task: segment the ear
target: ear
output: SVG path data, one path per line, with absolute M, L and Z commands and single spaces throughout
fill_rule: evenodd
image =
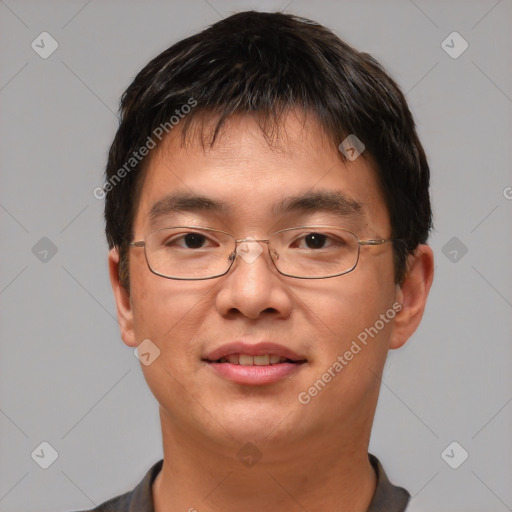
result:
M 116 304 L 118 321 L 120 328 L 122 338 L 125 344 L 131 347 L 137 347 L 135 336 L 133 322 L 133 314 L 129 292 L 121 283 L 119 279 L 119 254 L 117 249 L 114 248 L 109 251 L 108 261 L 109 267 L 110 280 Z
M 402 308 L 395 317 L 394 321 L 393 330 L 390 340 L 390 348 L 395 349 L 400 347 L 405 344 L 417 328 L 422 318 L 426 304 L 427 298 L 433 281 L 434 263 L 434 258 L 432 249 L 427 245 L 419 245 L 415 251 L 407 257 L 407 273 L 403 283 L 397 287 L 396 301 L 402 305 Z

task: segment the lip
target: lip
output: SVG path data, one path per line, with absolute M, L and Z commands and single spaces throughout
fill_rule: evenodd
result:
M 222 377 L 235 383 L 245 385 L 261 385 L 270 384 L 291 376 L 298 372 L 303 367 L 307 360 L 288 348 L 271 342 L 266 342 L 255 344 L 249 344 L 242 342 L 234 342 L 222 346 L 209 353 L 203 360 L 213 371 Z M 250 366 L 215 362 L 222 358 L 233 354 L 245 354 L 254 356 L 261 355 L 277 355 L 283 358 L 287 358 L 294 362 L 285 362 L 262 366 L 254 365 Z
M 303 362 L 307 360 L 290 349 L 284 346 L 270 342 L 263 342 L 255 344 L 250 344 L 238 341 L 223 345 L 207 354 L 203 359 L 210 363 L 233 354 L 245 354 L 254 356 L 267 354 L 272 355 L 277 355 L 291 360 L 295 362 Z

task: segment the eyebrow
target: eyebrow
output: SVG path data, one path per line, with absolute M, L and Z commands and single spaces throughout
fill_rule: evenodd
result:
M 282 199 L 273 206 L 272 211 L 274 215 L 283 215 L 296 212 L 312 212 L 321 211 L 333 213 L 343 217 L 351 217 L 358 218 L 363 217 L 363 204 L 338 191 L 310 191 L 306 193 Z M 179 192 L 170 194 L 155 202 L 151 207 L 148 213 L 150 223 L 155 223 L 158 219 L 171 213 L 208 211 L 216 213 L 228 213 L 231 209 L 228 203 L 207 197 L 190 193 Z
M 363 204 L 353 199 L 338 191 L 311 191 L 304 194 L 285 198 L 275 205 L 272 212 L 277 215 L 281 215 L 292 212 L 309 212 L 322 211 L 334 213 L 340 216 L 347 217 L 363 217 Z
M 226 212 L 230 209 L 226 203 L 203 196 L 187 193 L 174 193 L 168 195 L 154 203 L 151 207 L 148 213 L 150 223 L 155 223 L 159 218 L 174 212 L 178 213 L 185 212 L 212 211 L 216 213 L 221 213 Z

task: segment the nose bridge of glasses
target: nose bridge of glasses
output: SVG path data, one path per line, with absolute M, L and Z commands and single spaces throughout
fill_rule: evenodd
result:
M 269 253 L 272 260 L 277 260 L 280 256 L 272 246 L 270 240 L 266 239 L 256 239 L 252 237 L 247 237 L 242 239 L 235 239 L 235 251 L 230 255 L 230 259 L 234 259 L 238 255 L 248 263 L 254 262 L 263 252 L 262 244 L 266 244 L 268 248 Z M 244 244 L 252 243 L 258 243 L 252 249 Z
M 242 239 L 235 239 L 235 241 L 237 245 L 244 242 L 254 242 L 265 243 L 269 244 L 271 242 L 267 239 L 256 239 L 250 236 Z
M 248 238 L 240 239 L 235 239 L 235 252 L 238 253 L 242 250 L 243 252 L 247 252 L 242 249 L 239 248 L 243 247 L 243 244 L 253 243 L 257 243 L 257 247 L 261 247 L 260 243 L 261 244 L 266 244 L 269 249 L 270 252 L 271 249 L 270 240 L 266 239 L 256 239 L 252 237 L 246 237 Z

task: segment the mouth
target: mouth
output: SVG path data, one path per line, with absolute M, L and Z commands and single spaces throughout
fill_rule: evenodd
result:
M 233 344 L 225 345 L 207 355 L 202 360 L 218 375 L 237 384 L 252 385 L 261 385 L 273 383 L 293 375 L 307 363 L 307 359 L 298 355 L 286 347 L 269 343 L 262 343 L 255 345 L 237 342 Z
M 233 365 L 254 366 L 266 366 L 286 363 L 297 364 L 301 364 L 305 362 L 305 360 L 302 361 L 298 360 L 294 360 L 274 354 L 253 355 L 247 354 L 231 354 L 214 361 L 207 360 L 207 362 L 218 363 L 228 363 Z

